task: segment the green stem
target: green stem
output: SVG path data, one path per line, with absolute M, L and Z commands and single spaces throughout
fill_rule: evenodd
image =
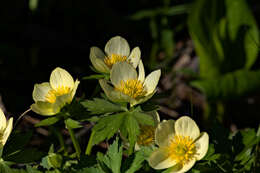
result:
M 81 150 L 78 142 L 74 133 L 73 129 L 69 127 L 67 127 L 68 130 L 71 137 L 71 139 L 72 141 L 77 154 L 77 157 L 80 158 L 80 156 Z
M 85 154 L 88 155 L 92 154 L 91 153 L 92 145 L 93 138 L 95 134 L 95 132 L 96 131 L 92 130 L 91 135 L 89 139 Z
M 60 131 L 61 130 L 56 129 L 58 128 L 53 127 L 52 129 L 54 134 L 57 136 L 60 144 L 61 149 L 60 147 L 59 151 L 63 151 L 63 149 L 65 153 L 67 153 L 64 140 L 62 135 Z

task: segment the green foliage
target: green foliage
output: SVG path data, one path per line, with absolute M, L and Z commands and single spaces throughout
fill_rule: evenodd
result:
M 248 69 L 253 65 L 256 60 L 258 52 L 258 48 L 255 44 L 259 42 L 259 35 L 257 26 L 254 18 L 245 1 L 246 0 L 238 0 L 234 1 L 230 0 L 215 0 L 211 1 L 203 0 L 197 0 L 194 5 L 188 21 L 190 33 L 194 42 L 196 51 L 200 59 L 200 74 L 202 78 L 210 78 L 239 69 Z
M 103 99 L 98 98 L 94 98 L 93 101 L 89 100 L 87 100 L 83 102 L 80 103 L 89 110 L 88 111 L 92 112 L 90 113 L 93 114 L 100 114 L 111 113 L 124 111 L 128 110 L 126 108 L 120 105 L 115 104 Z
M 77 121 L 70 118 L 69 118 L 65 120 L 65 123 L 67 127 L 73 129 L 77 128 L 81 128 L 83 126 L 80 124 L 81 123 Z
M 47 118 L 43 120 L 36 124 L 35 123 L 35 127 L 45 126 L 49 126 L 54 124 L 58 122 L 61 118 L 62 117 L 56 116 L 48 118 Z
M 105 116 L 99 119 L 97 123 L 93 128 L 92 130 L 94 134 L 93 137 L 92 145 L 93 145 L 97 144 L 106 139 L 108 140 L 112 137 L 120 130 L 120 133 L 125 140 L 126 138 L 130 145 L 129 153 L 130 152 L 131 153 L 138 136 L 139 132 L 139 124 L 146 125 L 154 125 L 154 122 L 153 117 L 142 112 L 140 108 L 139 107 L 131 111 L 123 112 Z
M 205 93 L 208 99 L 211 100 L 224 99 L 237 98 L 256 90 L 260 87 L 260 70 L 254 71 L 243 70 L 240 70 L 233 72 L 225 74 L 225 75 L 210 79 L 204 80 L 196 80 L 191 82 L 190 84 L 195 87 L 199 89 L 204 93 Z

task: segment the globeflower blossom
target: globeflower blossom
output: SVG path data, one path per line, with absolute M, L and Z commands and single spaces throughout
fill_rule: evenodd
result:
M 161 122 L 158 126 L 155 132 L 155 142 L 159 147 L 150 155 L 149 160 L 149 164 L 152 168 L 157 169 L 163 169 L 170 168 L 169 173 L 182 173 L 186 172 L 191 169 L 197 160 L 201 160 L 206 154 L 208 149 L 209 141 L 209 135 L 205 132 L 200 133 L 200 131 L 195 121 L 190 118 L 186 116 L 184 116 L 175 121 L 171 120 Z
M 73 99 L 77 89 L 79 83 L 80 83 L 77 79 L 74 83 L 74 81 L 71 75 L 65 70 L 61 68 L 58 67 L 52 71 L 50 78 L 50 82 L 46 82 L 39 84 L 35 84 L 33 92 L 33 99 L 35 103 L 31 105 L 31 109 L 35 112 L 41 115 L 45 115 L 47 116 L 54 115 L 60 112 L 61 108 L 70 103 Z

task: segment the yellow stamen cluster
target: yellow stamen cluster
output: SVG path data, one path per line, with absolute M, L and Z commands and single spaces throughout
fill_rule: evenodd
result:
M 195 157 L 196 153 L 197 150 L 195 145 L 192 139 L 188 136 L 175 135 L 168 148 L 170 154 L 170 158 L 183 165 L 189 162 L 189 161 Z
M 128 59 L 126 58 L 128 57 L 115 54 L 113 54 L 109 57 L 106 57 L 104 60 L 105 64 L 110 68 L 112 68 L 113 65 L 118 62 L 125 61 Z
M 154 136 L 155 128 L 153 126 L 145 125 L 143 126 L 141 126 L 140 129 L 140 135 L 138 137 L 137 142 L 140 146 L 141 145 L 147 146 L 153 143 L 154 141 Z
M 144 96 L 146 93 L 146 91 L 142 82 L 137 79 L 129 79 L 126 81 L 121 80 L 123 81 L 121 81 L 120 86 L 115 87 L 115 89 L 135 99 L 136 98 Z
M 47 99 L 45 100 L 51 103 L 54 103 L 56 101 L 56 97 L 59 96 L 67 94 L 72 90 L 70 88 L 66 86 L 67 87 L 63 86 L 61 86 L 56 89 L 57 90 L 52 89 L 49 91 L 45 98 Z

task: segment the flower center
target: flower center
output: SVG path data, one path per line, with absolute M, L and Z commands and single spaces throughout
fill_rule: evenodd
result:
M 109 57 L 105 57 L 104 62 L 109 68 L 112 68 L 113 65 L 118 62 L 125 61 L 128 59 L 126 58 L 128 57 L 115 54 L 113 54 Z
M 145 125 L 143 126 L 141 126 L 140 129 L 140 135 L 138 136 L 137 143 L 140 145 L 148 146 L 148 145 L 153 143 L 154 141 L 154 136 L 155 128 L 153 126 Z
M 195 145 L 192 139 L 188 136 L 175 135 L 173 140 L 171 142 L 168 149 L 169 149 L 170 157 L 178 163 L 182 164 L 183 165 L 187 163 L 195 157 L 196 153 L 197 150 Z
M 45 100 L 51 103 L 55 103 L 57 95 L 58 96 L 64 95 L 67 94 L 72 90 L 68 87 L 66 86 L 61 86 L 56 89 L 57 90 L 52 89 L 48 92 L 45 98 L 47 99 Z
M 115 87 L 115 89 L 135 99 L 136 98 L 144 96 L 146 93 L 146 91 L 142 82 L 137 79 L 127 79 L 129 80 L 125 81 L 122 80 L 119 86 Z

